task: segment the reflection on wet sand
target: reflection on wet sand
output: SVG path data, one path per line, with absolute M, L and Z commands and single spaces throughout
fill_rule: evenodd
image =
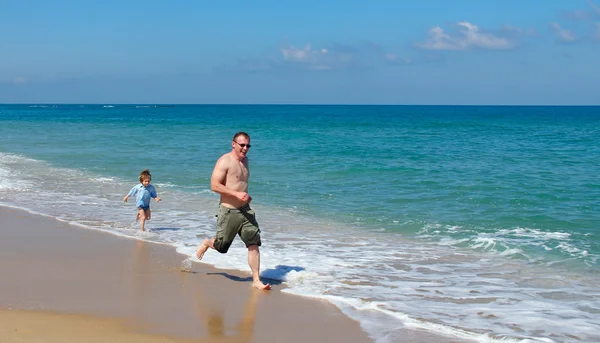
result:
M 264 293 L 257 289 L 250 289 L 241 317 L 237 321 L 235 325 L 227 325 L 227 319 L 230 319 L 232 313 L 239 315 L 238 309 L 234 310 L 223 304 L 228 299 L 219 299 L 218 296 L 228 296 L 221 294 L 212 294 L 211 298 L 208 294 L 200 289 L 192 290 L 195 301 L 194 311 L 198 317 L 200 323 L 205 326 L 205 331 L 209 336 L 204 339 L 198 340 L 198 342 L 208 342 L 247 343 L 251 341 L 253 337 L 257 306 L 259 294 Z M 185 279 L 191 274 L 181 273 Z
M 253 333 L 256 307 L 259 290 L 252 290 L 249 296 L 241 319 L 233 328 L 229 329 L 225 325 L 222 312 L 218 310 L 207 308 L 200 302 L 197 305 L 198 311 L 198 315 L 204 319 L 209 335 L 207 338 L 207 342 L 236 342 L 243 343 L 251 341 Z
M 133 300 L 132 304 L 133 316 L 139 319 L 143 315 L 148 289 L 145 285 L 147 281 L 147 275 L 150 271 L 148 270 L 149 248 L 146 242 L 140 241 L 136 241 L 135 256 L 133 260 L 132 273 L 133 280 L 132 281 L 133 288 L 132 290 L 134 294 L 132 296 Z
M 238 293 L 232 297 L 221 289 L 213 289 L 213 284 L 198 283 L 198 273 L 186 267 L 185 260 L 175 276 L 179 274 L 178 290 L 189 294 L 185 298 L 194 300 L 176 305 L 170 300 L 180 302 L 181 297 L 175 294 L 163 293 L 162 287 L 169 287 L 169 283 L 163 284 L 156 276 L 174 271 L 170 268 L 166 269 L 152 262 L 153 256 L 151 247 L 147 242 L 137 241 L 130 268 L 131 315 L 144 326 L 150 325 L 150 331 L 164 332 L 164 329 L 157 329 L 156 325 L 160 326 L 166 323 L 156 323 L 154 316 L 148 313 L 170 307 L 177 308 L 181 315 L 180 320 L 173 317 L 168 331 L 177 328 L 182 329 L 191 325 L 195 326 L 193 332 L 194 342 L 212 342 L 247 343 L 252 341 L 254 330 L 256 309 L 261 291 L 250 287 L 242 294 Z M 161 294 L 158 299 L 155 294 Z M 188 312 L 192 317 L 187 317 Z

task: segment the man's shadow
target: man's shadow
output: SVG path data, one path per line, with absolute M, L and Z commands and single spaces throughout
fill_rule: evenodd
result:
M 261 279 L 268 281 L 272 285 L 281 285 L 286 278 L 285 276 L 289 273 L 293 271 L 298 272 L 305 270 L 305 267 L 295 266 L 279 265 L 274 268 L 264 270 L 261 274 Z M 253 282 L 252 277 L 241 277 L 227 273 L 223 272 L 215 272 L 213 273 L 208 273 L 205 275 L 220 275 L 234 281 L 241 282 Z

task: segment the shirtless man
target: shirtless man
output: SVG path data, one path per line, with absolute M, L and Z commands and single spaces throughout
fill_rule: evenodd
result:
M 250 136 L 244 132 L 239 132 L 234 135 L 232 142 L 232 151 L 225 154 L 219 158 L 214 168 L 211 178 L 211 190 L 220 194 L 220 203 L 217 224 L 217 232 L 215 237 L 210 239 L 204 239 L 196 253 L 197 258 L 201 260 L 209 247 L 223 254 L 227 252 L 237 233 L 248 248 L 248 262 L 252 272 L 253 287 L 264 290 L 272 289 L 269 284 L 263 284 L 259 278 L 260 270 L 260 255 L 259 246 L 261 246 L 260 231 L 254 212 L 249 205 L 252 199 L 248 193 L 249 167 L 246 155 L 250 147 Z

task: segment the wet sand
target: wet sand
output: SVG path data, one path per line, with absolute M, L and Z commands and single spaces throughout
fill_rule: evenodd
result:
M 70 225 L 53 219 L 10 208 L 0 207 L 0 342 L 113 342 L 118 341 L 143 342 L 256 342 L 268 340 L 278 342 L 373 342 L 356 322 L 345 316 L 334 306 L 326 302 L 282 293 L 282 285 L 275 284 L 271 292 L 252 289 L 250 276 L 238 271 L 219 270 L 194 262 L 189 272 L 182 272 L 182 261 L 187 257 L 177 253 L 172 246 L 139 241 Z

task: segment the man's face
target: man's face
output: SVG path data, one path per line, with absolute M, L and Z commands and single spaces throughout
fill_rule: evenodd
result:
M 237 155 L 241 158 L 245 157 L 250 147 L 250 140 L 244 136 L 238 136 L 232 143 L 232 147 Z

